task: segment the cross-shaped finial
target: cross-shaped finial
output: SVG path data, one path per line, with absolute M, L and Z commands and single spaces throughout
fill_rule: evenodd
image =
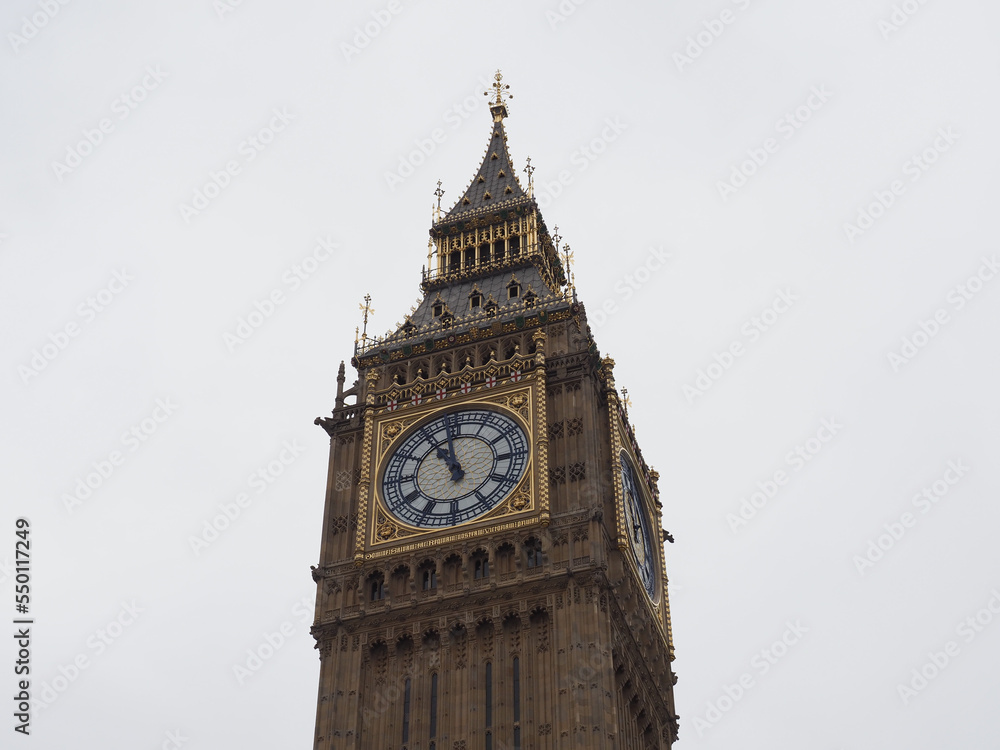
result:
M 631 405 L 631 401 L 628 396 L 628 392 L 627 388 L 622 388 L 622 401 L 626 417 L 628 413 L 628 409 Z
M 433 194 L 437 197 L 437 208 L 440 212 L 441 204 L 441 198 L 445 193 L 441 186 L 443 181 L 438 180 L 436 189 Z
M 359 308 L 363 313 L 363 328 L 361 338 L 363 340 L 367 340 L 367 326 L 369 315 L 373 315 L 375 311 L 371 304 L 371 294 L 366 294 L 364 298 L 364 304 L 359 304 Z
M 531 164 L 531 160 L 529 155 L 526 160 L 526 166 L 523 171 L 527 174 L 528 178 L 528 184 L 529 196 L 533 193 L 533 181 L 532 176 L 535 169 Z
M 502 105 L 505 99 L 513 98 L 513 95 L 509 93 L 510 85 L 502 83 L 502 72 L 498 69 L 494 76 L 494 82 L 491 86 L 495 94 L 494 105 Z M 488 97 L 491 93 L 487 91 L 483 93 Z
M 554 230 L 552 237 L 555 247 L 557 254 L 559 251 L 559 243 L 563 238 L 559 235 L 558 230 L 558 225 L 555 225 Z

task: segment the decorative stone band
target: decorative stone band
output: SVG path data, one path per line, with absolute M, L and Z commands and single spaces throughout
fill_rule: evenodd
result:
M 419 378 L 404 386 L 395 385 L 372 394 L 379 414 L 419 406 L 428 401 L 441 401 L 505 385 L 515 384 L 529 379 L 536 370 L 537 357 L 533 354 L 518 354 L 502 362 L 492 361 L 478 368 L 466 367 L 454 373 L 443 373 L 431 378 Z
M 409 338 L 389 342 L 370 338 L 368 344 L 358 349 L 358 354 L 352 358 L 352 363 L 358 370 L 400 360 L 416 355 L 442 351 L 457 346 L 509 333 L 536 328 L 540 326 L 568 319 L 579 312 L 582 307 L 577 303 L 567 304 L 567 297 L 561 294 L 550 299 L 541 296 L 534 307 L 525 309 L 523 314 L 502 320 L 495 320 L 485 313 L 479 314 L 475 321 L 489 323 L 484 326 L 475 325 L 450 334 L 447 329 L 437 329 L 433 333 L 415 334 Z

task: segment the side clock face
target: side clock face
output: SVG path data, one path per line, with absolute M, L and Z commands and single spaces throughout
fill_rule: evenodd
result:
M 630 549 L 636 562 L 643 585 L 650 599 L 655 599 L 654 562 L 654 547 L 652 543 L 652 535 L 650 526 L 631 464 L 623 452 L 620 458 L 622 483 L 624 492 L 624 506 L 626 526 Z
M 436 415 L 421 423 L 393 449 L 385 462 L 381 482 L 382 495 L 389 511 L 400 521 L 419 528 L 444 528 L 470 521 L 492 510 L 513 491 L 525 472 L 529 454 L 529 443 L 525 432 L 513 418 L 491 409 L 469 408 Z

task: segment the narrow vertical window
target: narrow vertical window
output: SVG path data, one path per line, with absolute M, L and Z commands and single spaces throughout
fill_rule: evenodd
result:
M 492 750 L 492 664 L 488 661 L 485 666 L 485 744 L 486 750 Z
M 540 541 L 536 539 L 529 539 L 526 543 L 525 547 L 526 555 L 526 564 L 528 568 L 538 567 L 542 565 L 542 554 Z
M 429 739 L 436 739 L 437 719 L 438 680 L 438 674 L 434 672 L 431 676 L 430 714 L 429 729 Z
M 423 569 L 422 574 L 422 586 L 423 590 L 428 591 L 437 588 L 436 570 L 431 564 Z
M 402 742 L 407 744 L 409 736 L 410 706 L 411 680 L 407 678 L 404 685 L 403 725 L 402 728 Z
M 513 657 L 513 711 L 514 727 L 513 731 L 514 747 L 515 750 L 520 750 L 521 745 L 520 720 L 520 696 L 519 673 L 519 657 Z

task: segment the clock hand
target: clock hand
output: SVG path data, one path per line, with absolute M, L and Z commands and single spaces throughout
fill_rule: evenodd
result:
M 452 481 L 458 482 L 464 477 L 465 473 L 455 455 L 449 414 L 445 416 L 446 435 L 448 446 L 448 453 L 446 453 L 439 447 L 437 452 L 437 456 L 446 460 L 446 464 L 451 471 L 452 477 Z

